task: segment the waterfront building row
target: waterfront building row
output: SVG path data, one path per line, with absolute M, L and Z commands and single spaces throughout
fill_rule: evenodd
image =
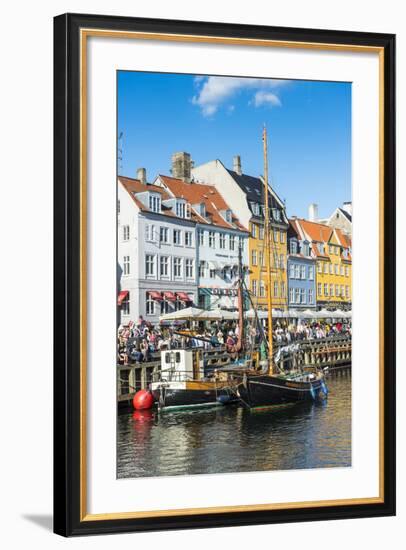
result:
M 145 169 L 138 170 L 136 179 L 118 177 L 118 322 L 125 323 L 141 315 L 153 324 L 158 321 L 159 315 L 194 304 L 204 308 L 235 309 L 240 250 L 247 296 L 255 307 L 265 310 L 267 306 L 267 291 L 271 292 L 272 307 L 278 309 L 319 309 L 323 307 L 349 309 L 351 305 L 351 239 L 341 231 L 321 224 L 299 219 L 288 220 L 284 203 L 269 186 L 268 197 L 270 207 L 271 273 L 270 289 L 266 275 L 264 220 L 264 186 L 263 179 L 242 174 L 240 157 L 234 157 L 233 170 L 229 170 L 218 159 L 194 168 L 188 152 L 173 154 L 171 176 L 158 175 L 152 184 L 147 182 Z

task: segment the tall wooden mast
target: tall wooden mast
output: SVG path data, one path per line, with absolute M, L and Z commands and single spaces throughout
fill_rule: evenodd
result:
M 269 373 L 273 374 L 273 343 L 272 320 L 271 269 L 271 261 L 270 257 L 271 249 L 271 230 L 269 212 L 268 171 L 268 148 L 266 127 L 264 124 L 263 133 L 263 143 L 264 165 L 264 177 L 263 181 L 264 185 L 264 225 L 265 247 L 266 268 L 267 274 L 267 282 L 266 286 L 267 296 L 268 318 L 268 343 L 269 365 Z

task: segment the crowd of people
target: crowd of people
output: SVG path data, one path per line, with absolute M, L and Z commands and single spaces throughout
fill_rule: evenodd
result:
M 153 359 L 156 352 L 165 350 L 191 348 L 195 347 L 204 349 L 223 348 L 232 353 L 238 341 L 239 331 L 238 324 L 234 321 L 214 322 L 208 327 L 202 323 L 194 332 L 193 336 L 180 334 L 181 329 L 176 330 L 172 327 L 159 325 L 153 326 L 140 316 L 137 323 L 131 321 L 126 325 L 119 325 L 117 339 L 117 360 L 120 365 L 125 365 L 136 362 L 147 362 Z M 351 323 L 347 321 L 334 323 L 324 322 L 308 322 L 300 321 L 296 324 L 282 322 L 276 322 L 274 327 L 273 334 L 274 343 L 284 345 L 303 340 L 309 340 L 318 339 L 340 335 L 351 335 Z M 246 330 L 246 347 L 251 348 L 260 344 L 266 330 L 252 325 Z

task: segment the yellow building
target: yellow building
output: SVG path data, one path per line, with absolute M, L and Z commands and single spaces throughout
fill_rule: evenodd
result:
M 267 309 L 267 295 L 268 287 L 265 252 L 264 224 L 262 220 L 256 219 L 252 219 L 250 223 L 249 253 L 250 287 L 253 303 L 260 309 Z M 287 304 L 287 228 L 284 223 L 276 224 L 273 223 L 271 227 L 271 249 L 270 253 L 271 277 L 270 285 L 271 287 L 271 293 L 272 307 L 278 309 L 285 309 Z
M 334 229 L 326 225 L 304 220 L 296 220 L 298 225 L 305 238 L 310 241 L 312 248 L 312 253 L 316 260 L 316 292 L 317 308 L 340 309 L 351 309 L 352 299 L 352 268 L 351 239 L 339 229 Z

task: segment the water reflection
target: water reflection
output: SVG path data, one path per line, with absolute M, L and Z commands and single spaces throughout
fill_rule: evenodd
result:
M 118 417 L 118 478 L 215 473 L 296 469 L 326 467 L 343 467 L 351 465 L 351 379 L 350 374 L 329 378 L 329 395 L 327 403 L 308 403 L 273 412 L 268 411 L 252 412 L 242 408 L 230 407 L 159 414 L 149 411 L 142 411 Z

